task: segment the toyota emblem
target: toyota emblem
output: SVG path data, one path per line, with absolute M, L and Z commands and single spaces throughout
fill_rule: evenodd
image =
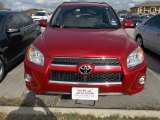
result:
M 91 73 L 92 72 L 92 68 L 91 65 L 83 65 L 79 67 L 79 72 L 84 75 L 87 75 Z

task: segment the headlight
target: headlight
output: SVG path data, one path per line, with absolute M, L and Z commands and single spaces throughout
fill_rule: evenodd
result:
M 29 61 L 41 66 L 44 66 L 44 55 L 36 48 L 32 45 L 28 48 L 27 57 Z
M 128 56 L 127 61 L 127 67 L 130 68 L 136 66 L 140 64 L 144 61 L 144 55 L 143 50 L 139 47 L 135 50 Z

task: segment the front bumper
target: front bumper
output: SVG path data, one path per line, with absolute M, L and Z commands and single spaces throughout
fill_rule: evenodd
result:
M 28 89 L 33 91 L 38 94 L 71 94 L 72 87 L 77 87 L 94 88 L 98 88 L 99 90 L 99 95 L 114 95 L 125 94 L 132 95 L 137 93 L 143 90 L 144 88 L 144 84 L 139 84 L 139 79 L 144 76 L 146 76 L 146 74 L 147 66 L 145 61 L 141 64 L 132 69 L 128 70 L 129 69 L 125 68 L 122 67 L 121 71 L 123 72 L 123 81 L 118 83 L 114 83 L 94 84 L 77 84 L 63 83 L 59 83 L 49 82 L 49 71 L 53 69 L 55 69 L 49 65 L 51 65 L 51 60 L 48 58 L 46 58 L 45 61 L 45 67 L 41 67 L 35 64 L 30 62 L 26 59 L 25 60 L 25 73 L 29 74 L 31 76 L 31 80 L 30 82 L 26 82 L 26 85 Z M 64 68 L 59 68 L 59 70 L 62 69 Z M 123 66 L 124 65 L 122 63 L 121 66 Z M 124 61 L 121 62 L 124 63 Z

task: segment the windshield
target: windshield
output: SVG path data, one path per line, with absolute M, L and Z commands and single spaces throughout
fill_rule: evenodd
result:
M 79 6 L 75 7 L 71 6 L 67 6 L 63 7 L 60 7 L 57 11 L 53 19 L 52 18 L 51 26 L 53 27 L 70 28 L 117 28 L 119 25 L 117 18 L 115 14 L 111 8 L 102 7 L 92 6 L 85 6 L 81 7 Z
M 45 16 L 47 14 L 44 12 L 38 12 L 34 15 L 37 16 Z
M 127 16 L 123 15 L 122 14 L 121 18 L 125 18 Z

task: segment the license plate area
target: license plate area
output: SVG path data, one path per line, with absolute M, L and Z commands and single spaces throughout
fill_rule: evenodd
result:
M 73 87 L 72 90 L 72 99 L 79 100 L 98 100 L 98 88 L 87 88 Z

